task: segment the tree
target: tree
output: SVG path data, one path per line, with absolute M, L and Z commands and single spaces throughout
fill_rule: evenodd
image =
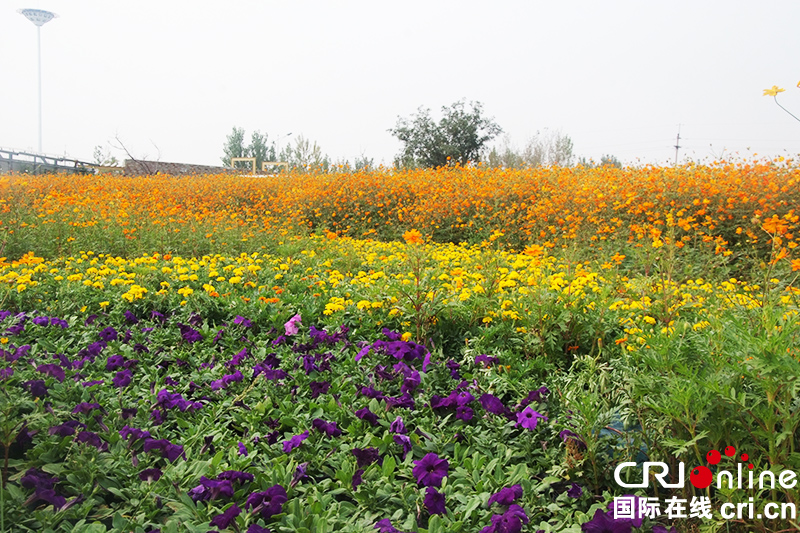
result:
M 227 137 L 225 144 L 223 148 L 224 156 L 221 158 L 223 163 L 227 167 L 232 167 L 231 158 L 246 157 L 245 155 L 244 138 L 245 132 L 243 128 L 238 128 L 234 126 L 231 133 Z
M 256 170 L 261 170 L 263 161 L 275 161 L 275 146 L 273 142 L 270 146 L 267 143 L 268 136 L 257 131 L 255 131 L 251 137 L 251 142 L 245 151 L 247 155 L 244 157 L 256 157 Z
M 108 149 L 104 149 L 102 145 L 98 145 L 94 147 L 93 158 L 93 163 L 100 166 L 118 166 L 119 162 L 117 158 L 113 155 L 112 155 Z
M 483 116 L 482 106 L 481 102 L 470 102 L 471 110 L 466 110 L 464 101 L 459 101 L 448 107 L 442 107 L 443 116 L 437 124 L 431 117 L 429 109 L 420 107 L 415 115 L 410 118 L 399 118 L 395 128 L 388 130 L 405 145 L 395 160 L 396 166 L 415 167 L 437 167 L 455 163 L 465 165 L 471 162 L 479 162 L 486 143 L 503 131 L 493 120 Z
M 226 167 L 231 167 L 231 159 L 241 157 L 252 157 L 256 158 L 256 169 L 261 170 L 263 161 L 275 161 L 275 142 L 268 143 L 268 134 L 257 131 L 252 133 L 249 146 L 244 146 L 245 130 L 242 128 L 233 127 L 231 134 L 229 134 L 223 147 L 224 156 L 221 159 Z M 251 168 L 250 164 L 243 162 L 237 162 L 237 167 L 246 168 Z
M 315 141 L 311 141 L 300 135 L 295 138 L 294 147 L 287 145 L 281 152 L 281 159 L 288 162 L 292 168 L 301 168 L 306 170 L 319 169 L 327 171 L 330 167 L 330 158 L 322 153 L 322 151 Z
M 573 158 L 573 144 L 570 137 L 557 131 L 546 129 L 542 132 L 537 132 L 520 151 L 510 145 L 508 138 L 504 139 L 501 147 L 492 149 L 488 156 L 488 162 L 491 167 L 522 168 L 551 165 L 568 166 L 572 164 Z
M 588 168 L 593 168 L 604 167 L 608 166 L 618 168 L 622 168 L 622 163 L 613 155 L 607 154 L 602 156 L 599 163 L 596 162 L 591 158 L 587 160 L 585 157 L 581 157 L 578 162 L 579 165 Z

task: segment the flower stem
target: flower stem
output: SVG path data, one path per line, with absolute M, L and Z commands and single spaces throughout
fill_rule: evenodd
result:
M 773 97 L 775 101 L 776 104 L 782 109 L 796 120 L 800 122 L 800 119 L 785 108 L 777 101 L 777 95 L 774 95 Z

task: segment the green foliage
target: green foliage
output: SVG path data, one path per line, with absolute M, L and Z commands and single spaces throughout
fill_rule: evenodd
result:
M 396 166 L 411 167 L 440 167 L 457 163 L 464 165 L 473 162 L 479 162 L 486 143 L 503 131 L 493 120 L 483 116 L 482 103 L 472 101 L 470 110 L 466 109 L 465 101 L 458 101 L 448 107 L 442 106 L 443 116 L 437 124 L 431 117 L 429 109 L 420 107 L 415 115 L 409 118 L 399 118 L 395 128 L 388 130 L 405 145 L 395 161 Z
M 570 137 L 559 132 L 546 129 L 542 132 L 538 132 L 520 149 L 511 145 L 508 138 L 504 139 L 501 147 L 493 147 L 487 158 L 488 165 L 492 167 L 515 168 L 528 168 L 540 166 L 569 166 L 573 160 L 573 144 Z
M 93 158 L 93 163 L 103 166 L 117 166 L 119 162 L 116 156 L 112 155 L 108 149 L 104 149 L 102 145 L 98 145 L 94 147 Z
M 301 170 L 317 170 L 328 171 L 331 167 L 331 162 L 329 157 L 323 153 L 321 148 L 315 141 L 311 141 L 302 135 L 298 135 L 294 140 L 294 145 L 288 145 L 280 152 L 280 159 L 289 163 L 290 168 Z
M 224 155 L 221 160 L 225 166 L 231 166 L 231 158 L 245 157 L 245 149 L 244 142 L 245 132 L 243 128 L 233 127 L 232 132 L 227 136 L 226 141 L 223 147 L 223 151 Z
M 586 159 L 585 157 L 581 157 L 578 162 L 578 165 L 588 168 L 593 168 L 610 166 L 616 168 L 622 168 L 622 163 L 613 155 L 607 154 L 602 156 L 599 163 L 594 161 L 593 159 Z
M 250 145 L 244 146 L 245 130 L 241 128 L 234 127 L 231 133 L 227 137 L 223 149 L 224 155 L 221 159 L 225 166 L 231 167 L 231 158 L 246 157 L 256 157 L 256 170 L 261 171 L 263 161 L 275 161 L 275 142 L 269 143 L 267 134 L 263 134 L 258 131 L 254 131 L 251 136 Z M 244 162 L 237 162 L 237 168 L 250 169 L 252 168 L 251 164 Z

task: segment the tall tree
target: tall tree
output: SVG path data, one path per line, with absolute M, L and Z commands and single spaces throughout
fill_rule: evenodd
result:
M 248 154 L 244 157 L 256 157 L 256 170 L 261 170 L 263 161 L 275 161 L 275 147 L 273 142 L 270 146 L 267 143 L 268 135 L 256 131 L 252 133 L 250 145 L 246 148 L 245 153 Z
M 245 157 L 245 148 L 244 144 L 245 130 L 234 126 L 231 133 L 227 137 L 223 148 L 224 156 L 221 158 L 224 165 L 231 168 L 231 158 L 241 157 Z
M 464 101 L 459 101 L 447 107 L 442 107 L 443 116 L 437 124 L 431 117 L 429 109 L 420 107 L 415 115 L 409 118 L 399 118 L 395 128 L 388 130 L 405 145 L 395 160 L 396 166 L 407 166 L 436 167 L 456 163 L 479 162 L 486 143 L 503 131 L 493 120 L 484 117 L 481 102 L 471 102 L 468 110 Z

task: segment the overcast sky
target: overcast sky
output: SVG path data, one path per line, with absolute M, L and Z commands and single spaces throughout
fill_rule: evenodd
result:
M 711 159 L 721 156 L 787 155 L 800 153 L 800 123 L 781 110 L 762 90 L 776 84 L 786 89 L 778 101 L 800 117 L 800 1 L 779 1 L 506 1 L 238 1 L 0 0 L 0 148 L 35 149 L 38 143 L 37 112 L 36 27 L 16 11 L 21 8 L 44 8 L 60 15 L 41 29 L 43 84 L 43 151 L 90 161 L 95 145 L 107 146 L 118 136 L 136 157 L 219 165 L 224 140 L 234 126 L 265 132 L 282 145 L 301 135 L 318 143 L 333 160 L 367 156 L 389 165 L 401 144 L 386 130 L 424 105 L 438 118 L 441 107 L 462 99 L 482 102 L 485 114 L 495 119 L 513 144 L 521 145 L 539 130 L 557 130 L 573 138 L 575 155 L 597 159 L 609 153 L 626 162 L 672 163 L 680 126 L 680 158 Z

